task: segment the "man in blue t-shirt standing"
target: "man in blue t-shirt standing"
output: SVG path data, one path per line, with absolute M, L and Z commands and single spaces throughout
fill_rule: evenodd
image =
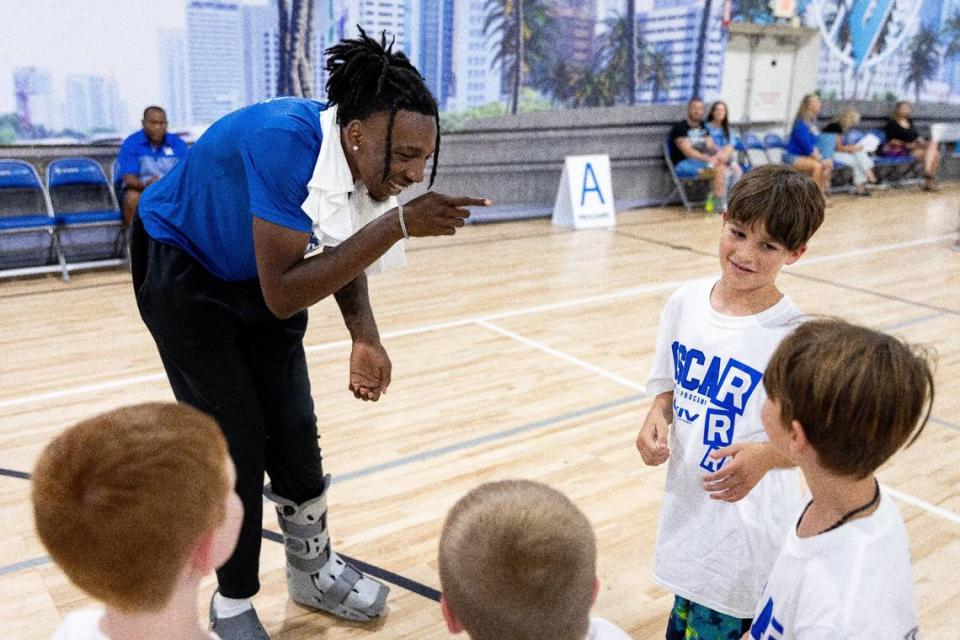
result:
M 167 132 L 167 121 L 165 112 L 160 106 L 148 106 L 144 112 L 142 122 L 143 128 L 125 139 L 119 149 L 119 172 L 123 179 L 122 203 L 124 226 L 129 226 L 144 189 L 167 174 L 187 152 L 188 148 L 185 142 L 177 136 Z
M 362 34 L 328 49 L 327 104 L 289 96 L 245 107 L 214 122 L 170 173 L 144 193 L 132 224 L 130 253 L 134 289 L 140 313 L 156 344 L 175 398 L 213 416 L 224 434 L 237 470 L 236 490 L 244 505 L 244 518 L 235 552 L 217 572 L 218 586 L 210 605 L 211 630 L 223 640 L 268 640 L 250 599 L 260 588 L 258 575 L 264 496 L 274 503 L 284 540 L 288 591 L 294 602 L 355 622 L 376 621 L 386 608 L 388 588 L 336 554 L 328 532 L 327 497 L 332 481 L 323 471 L 316 416 L 303 343 L 309 306 L 332 295 L 352 339 L 348 388 L 357 400 L 377 401 L 390 385 L 392 365 L 381 340 L 369 299 L 365 270 L 406 237 L 453 235 L 470 215 L 467 207 L 491 204 L 484 199 L 427 193 L 400 205 L 396 198 L 405 188 L 422 181 L 429 162 L 433 181 L 440 137 L 436 101 L 406 56 Z

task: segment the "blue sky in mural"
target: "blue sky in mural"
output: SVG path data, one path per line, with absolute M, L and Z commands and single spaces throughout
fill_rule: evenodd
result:
M 136 129 L 143 107 L 156 102 L 166 107 L 172 123 L 181 127 L 205 123 L 235 108 L 272 96 L 277 74 L 275 0 L 154 0 L 134 3 L 127 0 L 86 0 L 82 2 L 0 0 L 0 114 L 15 113 L 38 132 L 85 134 Z M 818 30 L 822 39 L 817 86 L 826 97 L 876 99 L 901 96 L 929 101 L 960 102 L 960 59 L 942 55 L 951 43 L 960 45 L 960 0 L 799 0 L 798 9 L 804 25 Z M 464 112 L 509 99 L 510 75 L 495 60 L 502 38 L 497 28 L 483 31 L 487 2 L 460 0 L 315 0 L 316 54 L 359 22 L 372 31 L 388 30 L 422 71 L 446 111 Z M 524 76 L 525 98 L 554 108 L 627 103 L 629 98 L 624 69 L 626 0 L 527 0 L 539 24 L 529 44 Z M 721 24 L 725 0 L 634 0 L 637 33 L 643 46 L 635 98 L 637 104 L 681 102 L 696 88 L 708 99 L 720 97 L 725 33 Z M 763 3 L 733 0 L 734 20 L 739 7 Z M 316 69 L 315 85 L 324 84 L 323 70 Z M 709 18 L 703 30 L 704 6 L 710 6 Z

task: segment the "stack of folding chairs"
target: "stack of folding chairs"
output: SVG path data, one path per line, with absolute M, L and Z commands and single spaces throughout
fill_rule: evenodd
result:
M 31 163 L 20 160 L 0 160 L 0 277 L 58 272 L 68 281 L 70 271 L 84 268 L 121 265 L 127 262 L 126 241 L 121 215 L 114 189 L 98 162 L 88 157 L 54 159 L 47 167 L 45 184 Z

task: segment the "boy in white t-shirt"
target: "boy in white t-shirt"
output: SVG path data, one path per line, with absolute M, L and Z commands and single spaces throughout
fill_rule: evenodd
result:
M 610 622 L 588 615 L 600 588 L 596 573 L 596 550 L 593 530 L 585 515 L 563 494 L 543 484 L 526 480 L 508 480 L 480 485 L 461 498 L 448 513 L 442 532 L 439 547 L 439 570 L 442 589 L 441 610 L 451 633 L 466 632 L 471 640 L 629 640 L 628 635 Z
M 795 518 L 756 609 L 754 622 L 745 640 L 915 640 L 918 630 L 908 537 L 897 507 L 879 485 L 873 472 L 904 444 L 917 440 L 927 420 L 933 400 L 933 380 L 928 357 L 890 336 L 838 320 L 818 320 L 805 323 L 783 341 L 771 359 L 763 381 L 768 395 L 761 414 L 771 445 L 800 467 L 813 497 Z
M 654 581 L 677 596 L 667 626 L 666 639 L 738 640 L 749 626 L 754 607 L 778 552 L 790 518 L 801 497 L 799 477 L 791 464 L 767 444 L 759 414 L 763 400 L 762 372 L 781 339 L 800 321 L 801 310 L 775 286 L 781 268 L 798 260 L 824 217 L 824 200 L 817 186 L 806 176 L 785 165 L 769 165 L 752 170 L 734 187 L 724 216 L 719 245 L 721 276 L 684 286 L 672 295 L 661 315 L 656 352 L 646 391 L 655 398 L 637 438 L 637 447 L 646 465 L 669 463 L 654 559 Z
M 228 559 L 237 543 L 243 508 L 234 488 L 236 474 L 221 431 L 213 419 L 186 405 L 152 403 L 117 409 L 82 422 L 62 433 L 45 448 L 32 475 L 32 497 L 37 531 L 48 552 L 72 582 L 106 606 L 70 613 L 53 636 L 54 640 L 193 640 L 219 637 L 200 625 L 197 602 L 199 581 Z

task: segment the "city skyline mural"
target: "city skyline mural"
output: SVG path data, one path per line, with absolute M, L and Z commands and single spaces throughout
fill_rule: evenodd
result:
M 457 127 L 465 118 L 529 110 L 636 104 L 682 103 L 694 93 L 710 100 L 722 97 L 723 61 L 729 21 L 774 23 L 767 0 L 154 0 L 150 3 L 96 0 L 81 3 L 40 0 L 4 7 L 5 21 L 0 27 L 0 145 L 56 138 L 65 142 L 111 139 L 137 129 L 143 108 L 156 103 L 165 108 L 173 130 L 196 131 L 235 108 L 280 95 L 304 95 L 323 100 L 325 48 L 357 33 L 357 24 L 373 35 L 385 32 L 421 71 L 439 102 L 445 127 Z M 960 103 L 960 0 L 798 0 L 796 21 L 820 34 L 817 90 L 827 99 L 912 100 Z

